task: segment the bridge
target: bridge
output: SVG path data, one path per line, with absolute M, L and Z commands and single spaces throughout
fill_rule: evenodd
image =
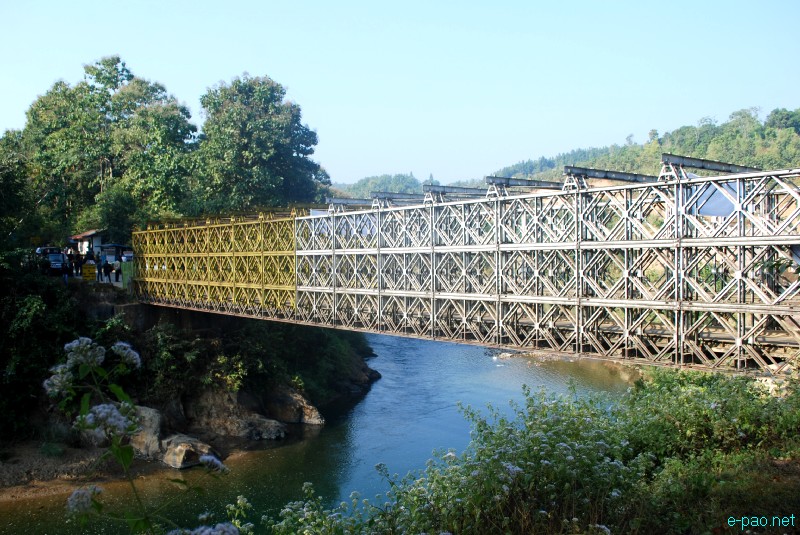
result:
M 376 193 L 371 200 L 331 200 L 330 209 L 283 216 L 273 214 L 152 224 L 132 235 L 135 254 L 134 293 L 142 303 L 284 322 L 527 350 L 541 350 L 625 361 L 722 370 L 756 370 L 778 374 L 800 356 L 800 169 L 765 171 L 718 162 L 664 154 L 659 177 L 566 166 L 564 183 L 487 177 L 487 190 L 427 185 L 423 196 Z

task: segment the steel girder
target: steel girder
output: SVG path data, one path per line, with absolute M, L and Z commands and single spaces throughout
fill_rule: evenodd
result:
M 654 363 L 722 369 L 759 368 L 777 371 L 800 354 L 800 282 L 796 273 L 800 259 L 800 191 L 794 182 L 800 170 L 757 172 L 697 178 L 666 162 L 658 182 L 398 207 L 280 219 L 234 220 L 196 225 L 158 225 L 134 234 L 136 294 L 145 302 L 259 318 L 506 347 L 549 350 Z

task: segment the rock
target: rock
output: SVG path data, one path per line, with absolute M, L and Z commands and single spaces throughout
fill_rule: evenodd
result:
M 81 429 L 79 432 L 79 442 L 81 446 L 92 448 L 103 448 L 108 447 L 111 443 L 102 430 L 96 429 Z
M 309 425 L 324 425 L 324 419 L 316 408 L 312 405 L 300 394 L 290 387 L 283 385 L 275 388 L 266 395 L 265 403 L 268 414 L 279 421 L 287 423 L 299 423 Z
M 173 397 L 160 405 L 160 409 L 162 413 L 162 424 L 164 429 L 177 430 L 184 430 L 187 426 L 187 420 L 181 400 L 177 397 Z
M 275 439 L 285 437 L 285 425 L 275 420 L 271 420 L 262 415 L 241 406 L 238 401 L 237 394 L 219 389 L 205 389 L 197 397 L 185 403 L 185 413 L 192 429 L 210 435 L 246 438 L 252 440 Z
M 165 438 L 162 442 L 164 449 L 163 462 L 171 467 L 181 469 L 193 466 L 200 464 L 199 459 L 202 455 L 217 455 L 209 445 L 195 438 L 181 434 L 176 434 Z
M 239 419 L 240 424 L 237 433 L 233 435 L 251 440 L 273 440 L 285 437 L 286 428 L 284 424 L 278 421 L 271 419 L 259 414 L 252 414 Z
M 139 425 L 139 431 L 131 436 L 130 443 L 133 446 L 135 454 L 139 457 L 150 459 L 157 459 L 161 457 L 161 443 L 162 417 L 161 413 L 157 410 L 152 408 L 141 406 L 136 406 L 136 414 Z

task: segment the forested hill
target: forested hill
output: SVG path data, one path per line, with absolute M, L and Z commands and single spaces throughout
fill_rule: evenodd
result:
M 699 120 L 696 126 L 684 126 L 660 136 L 656 129 L 650 130 L 647 142 L 637 144 L 630 136 L 624 145 L 614 145 L 598 148 L 577 149 L 555 156 L 523 161 L 497 170 L 493 174 L 498 176 L 560 180 L 565 164 L 602 169 L 656 175 L 660 172 L 660 155 L 666 153 L 709 159 L 764 169 L 777 169 L 800 166 L 800 110 L 774 109 L 762 122 L 756 108 L 735 111 L 722 125 L 707 117 Z M 386 191 L 404 193 L 421 193 L 423 183 L 411 173 L 366 177 L 353 184 L 334 184 L 338 194 L 356 198 L 369 198 L 372 191 Z M 453 182 L 454 186 L 484 186 L 483 177 L 472 180 Z M 439 183 L 430 176 L 426 183 Z
M 602 169 L 649 174 L 659 174 L 661 152 L 721 161 L 765 169 L 780 169 L 790 167 L 800 167 L 800 108 L 793 111 L 776 109 L 769 113 L 764 121 L 759 120 L 757 109 L 745 109 L 733 113 L 726 122 L 719 124 L 708 118 L 701 119 L 696 126 L 684 126 L 660 136 L 657 130 L 650 130 L 647 142 L 640 144 L 634 143 L 630 137 L 625 145 L 613 145 L 601 148 L 578 149 L 552 157 L 541 157 L 535 160 L 528 160 L 497 170 L 494 175 L 500 176 L 548 179 L 558 179 L 562 174 L 564 165 L 575 165 Z

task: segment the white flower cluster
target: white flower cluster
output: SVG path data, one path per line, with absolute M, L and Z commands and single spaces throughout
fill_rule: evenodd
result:
M 225 523 L 220 523 L 214 526 L 201 526 L 192 530 L 182 529 L 172 530 L 166 535 L 237 535 L 240 533 L 237 527 L 231 523 L 227 522 Z
M 228 467 L 226 466 L 216 457 L 213 455 L 207 454 L 203 455 L 199 458 L 199 462 L 209 469 L 211 470 L 218 471 L 225 473 L 229 471 Z
M 503 465 L 507 471 L 509 477 L 513 478 L 519 473 L 523 472 L 523 469 L 511 463 L 507 462 L 502 462 L 502 466 Z
M 67 510 L 69 514 L 76 515 L 84 514 L 90 512 L 92 508 L 92 501 L 93 497 L 101 493 L 102 489 L 99 487 L 93 485 L 75 490 L 67 500 Z
M 85 364 L 91 366 L 98 366 L 103 363 L 105 356 L 105 348 L 96 344 L 89 337 L 81 337 L 65 345 L 64 348 L 68 355 L 67 362 L 67 366 L 71 368 Z
M 58 397 L 66 394 L 72 385 L 72 382 L 74 378 L 69 366 L 66 364 L 61 364 L 51 368 L 50 371 L 54 373 L 50 378 L 46 379 L 43 383 L 44 388 L 50 397 Z
M 79 415 L 76 419 L 75 426 L 80 429 L 96 429 L 105 433 L 107 437 L 132 433 L 135 429 L 135 408 L 129 403 L 122 403 L 119 408 L 114 404 L 106 403 L 92 407 L 88 413 L 84 415 Z
M 54 374 L 43 382 L 43 386 L 50 397 L 66 396 L 74 384 L 76 371 L 83 365 L 92 367 L 99 366 L 105 361 L 106 349 L 98 345 L 89 338 L 81 337 L 63 346 L 68 355 L 66 363 L 55 366 L 49 370 Z M 132 368 L 141 368 L 141 356 L 126 342 L 117 342 L 111 349 L 120 358 L 123 363 Z
M 117 342 L 111 347 L 111 351 L 119 356 L 123 363 L 133 368 L 141 368 L 141 361 L 139 353 L 133 350 L 129 343 L 122 342 Z

